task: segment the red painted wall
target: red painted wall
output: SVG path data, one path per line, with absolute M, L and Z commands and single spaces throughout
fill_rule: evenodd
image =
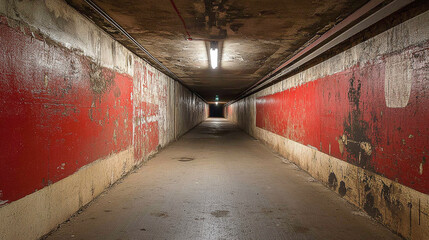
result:
M 141 110 L 139 117 L 145 118 L 155 116 L 159 113 L 158 106 L 140 101 L 135 107 L 131 98 L 133 91 L 133 77 L 126 74 L 121 74 L 98 65 L 86 57 L 57 45 L 45 42 L 40 36 L 33 37 L 27 29 L 23 30 L 9 26 L 6 18 L 0 17 L 0 24 L 0 170 L 0 200 L 9 203 L 69 176 L 80 168 L 96 160 L 132 147 L 134 113 L 135 109 Z M 140 159 L 146 154 L 153 151 L 158 145 L 158 122 L 147 122 L 139 126 L 133 138 L 137 140 L 139 152 L 136 157 Z
M 138 84 L 136 86 L 134 108 L 135 122 L 134 147 L 134 155 L 136 161 L 141 161 L 144 156 L 148 156 L 157 149 L 159 142 L 159 138 L 158 121 L 157 117 L 159 114 L 159 106 L 156 104 L 150 103 L 143 100 L 157 97 L 149 88 L 150 85 L 156 84 L 155 74 L 153 73 L 136 60 L 134 66 L 134 79 L 136 79 Z
M 407 105 L 402 108 L 390 108 L 386 106 L 385 93 L 385 76 L 386 58 L 393 56 L 381 56 L 376 62 L 368 63 L 363 66 L 358 65 L 339 73 L 318 79 L 309 83 L 274 94 L 258 98 L 256 102 L 256 126 L 303 144 L 312 146 L 325 153 L 382 175 L 424 193 L 429 194 L 429 94 L 427 86 L 429 64 L 427 58 L 429 51 L 429 42 L 422 46 L 415 46 L 397 54 L 401 54 L 411 57 L 412 75 L 411 94 Z M 365 151 L 366 143 L 370 143 L 371 151 Z

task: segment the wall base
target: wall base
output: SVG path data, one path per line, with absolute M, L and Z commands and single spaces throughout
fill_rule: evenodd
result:
M 254 137 L 261 140 L 271 148 L 306 171 L 312 176 L 325 184 L 332 190 L 336 192 L 341 196 L 364 211 L 373 218 L 404 238 L 411 239 L 426 239 L 429 234 L 429 195 L 424 194 L 379 175 L 353 165 L 339 159 L 335 158 L 309 147 L 262 129 L 256 127 Z
M 12 239 L 16 240 L 23 239 L 37 239 L 49 232 L 59 224 L 65 221 L 83 206 L 87 204 L 111 185 L 132 169 L 135 165 L 133 151 L 132 147 L 121 152 L 96 161 L 83 167 L 75 173 L 49 186 L 0 208 L 0 239 Z

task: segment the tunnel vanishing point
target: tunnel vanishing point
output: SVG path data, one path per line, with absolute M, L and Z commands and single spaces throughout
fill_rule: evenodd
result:
M 429 2 L 424 0 L 263 0 L 145 0 L 0 0 L 0 240 L 67 239 L 324 239 L 394 239 L 429 240 Z

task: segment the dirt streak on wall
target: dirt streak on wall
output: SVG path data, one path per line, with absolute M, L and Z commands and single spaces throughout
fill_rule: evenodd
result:
M 130 170 L 206 118 L 208 113 L 203 100 L 123 47 L 61 0 L 40 1 L 0 1 L 0 151 L 0 239 L 35 239 L 46 233 L 70 216 Z
M 228 106 L 226 112 L 230 120 L 235 122 L 253 136 L 262 140 L 320 180 L 324 182 L 333 190 L 360 207 L 372 217 L 380 221 L 399 234 L 409 239 L 422 239 L 429 234 L 429 164 L 427 160 L 429 156 L 429 100 L 428 85 L 429 63 L 428 59 L 429 47 L 429 11 L 417 16 L 353 47 L 319 64 L 301 72 L 270 87 Z

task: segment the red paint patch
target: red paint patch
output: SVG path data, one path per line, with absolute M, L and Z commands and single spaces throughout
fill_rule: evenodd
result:
M 141 101 L 140 106 L 136 107 L 135 112 L 135 119 L 136 123 L 134 137 L 134 153 L 136 161 L 141 161 L 143 157 L 148 156 L 157 149 L 159 142 L 159 138 L 158 121 L 155 120 L 158 112 L 158 106 L 153 104 L 149 104 Z
M 148 87 L 152 82 L 152 79 L 154 74 L 149 71 L 140 63 L 137 60 L 134 65 L 134 79 L 137 85 L 135 86 L 134 109 L 134 122 L 135 126 L 134 135 L 134 156 L 136 161 L 140 161 L 145 157 L 157 150 L 159 143 L 159 128 L 158 123 L 159 107 L 158 105 L 147 102 L 147 99 L 153 99 L 152 93 L 149 92 Z M 147 77 L 149 74 L 149 80 Z
M 428 162 L 429 132 L 429 95 L 427 91 L 428 60 L 421 56 L 427 56 L 429 44 L 408 49 L 401 53 L 409 56 L 412 64 L 412 79 L 411 94 L 407 106 L 403 108 L 387 108 L 384 89 L 385 75 L 385 61 L 381 60 L 372 64 L 367 64 L 363 67 L 358 66 L 340 73 L 334 74 L 282 92 L 258 98 L 256 102 L 256 126 L 303 144 L 312 146 L 325 153 L 353 164 L 368 169 L 407 186 L 424 193 L 429 193 L 429 166 Z M 370 154 L 364 150 L 366 142 L 370 144 L 371 148 Z M 425 169 L 420 172 L 420 165 Z M 344 151 L 340 151 L 343 143 Z
M 1 136 L 0 151 L 2 152 L 0 160 L 0 190 L 2 194 L 1 200 L 13 201 L 66 177 L 75 172 L 81 167 L 106 156 L 126 149 L 132 144 L 132 123 L 133 115 L 131 97 L 133 87 L 131 77 L 94 65 L 87 59 L 65 49 L 47 44 L 8 26 L 0 23 L 0 112 Z

